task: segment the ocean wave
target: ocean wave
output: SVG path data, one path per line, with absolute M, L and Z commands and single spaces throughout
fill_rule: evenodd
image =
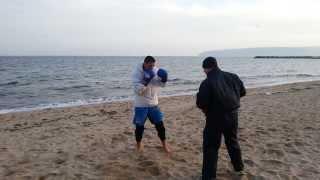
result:
M 191 85 L 200 84 L 201 82 L 201 80 L 190 80 L 184 79 L 177 78 L 173 79 L 169 79 L 167 82 L 167 86 L 172 86 L 187 85 Z M 118 82 L 114 82 L 116 83 L 117 83 L 117 84 L 110 87 L 109 85 L 110 90 L 111 89 L 132 89 L 131 84 L 130 82 L 129 85 L 124 83 L 125 84 L 121 84 Z
M 73 85 L 75 86 L 65 87 L 51 87 L 47 89 L 51 90 L 64 91 L 74 89 L 88 88 L 92 87 L 88 85 Z
M 33 84 L 30 82 L 25 82 L 27 83 L 21 83 L 17 85 L 19 86 L 27 86 Z
M 90 88 L 92 86 L 86 85 L 76 85 L 74 86 L 69 87 L 73 89 L 80 88 Z
M 95 83 L 95 84 L 100 85 L 104 85 L 106 83 L 103 81 L 98 81 L 96 82 Z
M 304 74 L 285 74 L 275 75 L 267 74 L 269 75 L 264 75 L 248 76 L 241 76 L 241 78 L 246 79 L 258 79 L 275 78 L 287 78 L 294 77 L 301 78 L 316 77 L 320 77 L 320 75 Z
M 52 79 L 55 80 L 59 80 L 57 81 L 64 80 L 73 80 L 76 78 L 64 76 L 63 77 L 59 76 L 56 76 Z M 45 76 L 44 76 L 41 78 L 49 78 Z
M 25 107 L 9 109 L 4 109 L 0 110 L 0 114 L 3 114 L 17 112 L 27 112 L 31 111 L 48 109 L 55 108 L 74 107 L 76 106 L 89 105 L 104 103 L 113 102 L 121 102 L 130 100 L 132 99 L 128 96 L 117 96 L 119 97 L 100 98 L 85 100 L 79 100 L 61 103 L 41 104 L 36 106 L 30 107 Z
M 29 107 L 23 107 L 8 109 L 2 109 L 0 110 L 0 114 L 12 113 L 17 112 L 28 112 L 37 110 L 41 110 L 54 108 L 58 108 L 73 107 L 85 105 L 91 105 L 105 103 L 116 102 L 120 102 L 129 101 L 133 99 L 133 96 L 129 95 L 124 95 L 124 96 L 104 97 L 92 99 L 84 100 L 78 100 L 67 102 L 44 104 L 37 105 Z M 160 94 L 160 97 L 166 97 L 177 96 L 188 95 L 192 95 L 198 90 L 193 88 L 191 89 L 178 90 L 172 91 L 164 92 Z
M 191 80 L 183 79 L 175 78 L 177 79 L 168 80 L 168 84 L 171 85 L 191 85 L 198 84 L 202 81 L 200 80 Z
M 2 86 L 27 86 L 33 84 L 30 82 L 21 83 L 17 81 L 11 81 L 11 82 L 0 84 L 0 88 Z
M 172 82 L 181 81 L 183 79 L 175 78 L 173 79 L 168 79 L 168 82 Z
M 132 89 L 132 87 L 124 86 L 113 86 L 115 87 L 110 87 L 110 89 L 115 89 L 113 90 L 122 89 Z
M 20 82 L 16 81 L 12 81 L 10 82 L 9 82 L 1 84 L 0 85 L 1 86 L 15 85 L 16 85 Z

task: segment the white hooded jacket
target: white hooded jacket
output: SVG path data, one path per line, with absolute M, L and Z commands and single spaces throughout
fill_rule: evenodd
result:
M 156 67 L 153 68 L 155 75 L 152 79 L 148 84 L 146 87 L 143 83 L 144 74 L 143 67 L 143 63 L 139 63 L 133 73 L 132 78 L 134 93 L 134 107 L 148 107 L 157 106 L 158 104 L 158 98 L 159 88 L 165 86 L 165 83 L 161 82 L 161 78 L 157 76 L 157 74 L 158 68 Z

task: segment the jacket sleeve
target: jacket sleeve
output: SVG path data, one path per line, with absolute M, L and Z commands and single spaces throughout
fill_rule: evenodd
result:
M 198 108 L 200 108 L 205 114 L 208 110 L 210 105 L 210 96 L 211 96 L 209 82 L 206 80 L 202 82 L 200 86 L 199 91 L 197 94 L 197 96 L 196 103 Z
M 161 82 L 161 79 L 157 76 L 155 76 L 150 82 L 149 84 L 153 86 L 160 87 L 165 87 L 166 83 Z
M 141 95 L 142 91 L 146 88 L 145 87 L 142 82 L 143 80 L 143 74 L 138 70 L 140 69 L 136 68 L 133 73 L 132 76 L 132 83 L 135 95 L 136 94 Z
M 159 69 L 160 68 L 154 67 L 153 72 L 154 70 L 155 75 L 149 83 L 148 85 L 154 86 L 157 87 L 165 87 L 166 83 L 161 82 L 161 78 L 157 75 L 157 73 Z
M 246 90 L 243 83 L 238 76 L 239 80 L 240 90 L 240 97 L 242 97 L 246 95 Z

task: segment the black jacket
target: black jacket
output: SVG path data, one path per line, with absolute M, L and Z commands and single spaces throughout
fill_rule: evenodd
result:
M 225 72 L 219 69 L 213 69 L 207 74 L 207 78 L 201 83 L 197 97 L 196 103 L 198 107 L 204 112 L 207 118 L 213 117 L 215 115 L 233 111 L 240 107 L 240 97 L 245 96 L 246 92 L 245 88 L 242 81 L 240 79 L 236 74 Z

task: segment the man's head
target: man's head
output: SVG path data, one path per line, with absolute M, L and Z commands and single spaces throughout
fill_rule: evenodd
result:
M 206 74 L 212 70 L 213 69 L 217 69 L 218 67 L 217 60 L 213 57 L 208 57 L 204 59 L 202 65 L 203 69 Z
M 143 67 L 145 70 L 152 70 L 154 68 L 156 60 L 155 61 L 154 57 L 150 56 L 146 56 L 144 60 Z

